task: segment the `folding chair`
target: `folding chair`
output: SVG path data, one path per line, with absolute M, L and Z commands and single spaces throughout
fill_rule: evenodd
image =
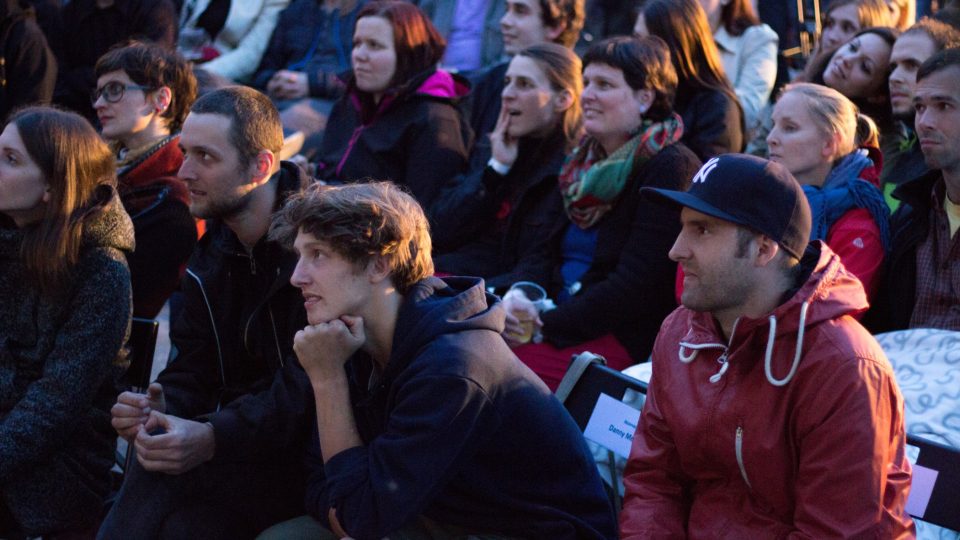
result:
M 159 322 L 152 319 L 133 318 L 131 324 L 131 332 L 128 344 L 129 351 L 128 358 L 130 363 L 128 368 L 121 380 L 121 387 L 125 390 L 132 390 L 138 392 L 145 392 L 150 383 L 159 327 Z M 117 463 L 125 471 L 129 465 L 133 454 L 129 445 L 125 454 L 121 459 L 121 452 L 117 452 Z
M 643 382 L 628 376 L 616 370 L 606 367 L 604 358 L 593 353 L 584 352 L 574 358 L 555 394 L 564 405 L 582 431 L 585 431 L 602 393 L 636 408 L 642 407 L 642 398 L 638 407 L 630 403 L 629 393 L 645 397 L 648 386 Z M 611 484 L 609 493 L 615 508 L 619 510 L 621 504 L 619 488 L 621 474 L 616 467 L 616 455 L 608 446 L 598 443 L 607 450 L 608 466 Z
M 913 517 L 938 526 L 960 531 L 960 450 L 928 440 L 916 435 L 908 435 L 907 443 L 920 449 L 914 468 L 913 484 L 907 505 Z

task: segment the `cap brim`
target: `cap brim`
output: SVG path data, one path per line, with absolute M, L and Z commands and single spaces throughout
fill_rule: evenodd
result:
M 657 202 L 671 204 L 677 206 L 687 207 L 702 213 L 737 224 L 742 224 L 742 220 L 709 204 L 689 193 L 659 188 L 645 187 L 641 189 L 641 195 Z

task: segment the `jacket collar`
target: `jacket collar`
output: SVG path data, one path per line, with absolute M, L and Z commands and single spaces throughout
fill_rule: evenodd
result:
M 932 191 L 937 182 L 943 182 L 943 178 L 940 170 L 931 170 L 926 173 L 914 179 L 908 181 L 902 184 L 893 191 L 893 196 L 914 208 L 921 209 L 927 209 L 930 205 L 930 199 Z

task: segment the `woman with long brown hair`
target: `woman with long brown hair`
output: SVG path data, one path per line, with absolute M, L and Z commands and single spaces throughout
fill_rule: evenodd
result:
M 557 177 L 566 155 L 577 143 L 582 133 L 580 98 L 582 90 L 581 61 L 571 49 L 555 43 L 544 43 L 521 50 L 512 59 L 505 75 L 501 109 L 495 129 L 475 144 L 471 159 L 476 165 L 470 173 L 452 179 L 434 209 L 431 230 L 436 255 L 434 262 L 439 272 L 484 277 L 487 286 L 502 291 L 517 280 L 540 281 L 548 277 L 549 267 L 544 264 L 550 232 L 564 221 L 561 197 L 557 187 Z
M 667 44 L 672 62 L 678 77 L 678 84 L 673 109 L 683 118 L 684 130 L 682 141 L 703 160 L 725 153 L 742 151 L 745 142 L 743 110 L 733 88 L 727 79 L 705 13 L 697 0 L 651 0 L 643 5 L 635 26 L 635 34 L 657 36 Z
M 116 396 L 115 380 L 126 363 L 122 348 L 130 321 L 131 291 L 125 254 L 133 249 L 133 227 L 115 192 L 114 156 L 89 123 L 77 114 L 36 106 L 15 113 L 0 136 L 0 394 L 0 536 L 43 536 L 47 538 L 92 538 L 109 486 L 115 439 L 108 411 Z

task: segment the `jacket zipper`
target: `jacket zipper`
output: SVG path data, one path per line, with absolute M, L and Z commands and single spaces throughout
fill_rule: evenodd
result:
M 213 312 L 212 305 L 207 295 L 203 282 L 199 276 L 190 269 L 188 267 L 185 272 L 197 282 L 207 310 L 216 347 L 220 373 L 223 389 L 227 388 L 226 376 L 220 339 L 215 318 Z M 219 411 L 222 406 L 222 391 L 215 410 Z
M 753 489 L 747 475 L 745 468 L 742 449 L 743 445 L 743 427 L 738 425 L 736 432 L 735 447 L 736 457 L 742 478 L 747 485 L 749 489 Z

